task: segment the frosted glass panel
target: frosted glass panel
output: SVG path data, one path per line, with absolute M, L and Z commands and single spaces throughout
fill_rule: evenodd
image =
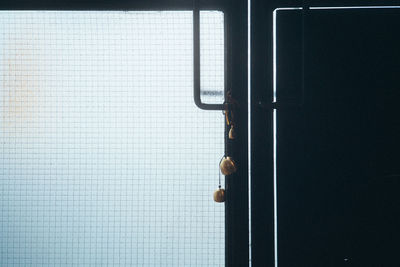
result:
M 200 92 L 201 102 L 207 104 L 220 104 L 224 103 L 224 91 L 225 87 L 224 80 L 225 63 L 224 62 L 225 58 L 224 33 L 224 14 L 219 11 L 200 11 L 200 80 Z
M 224 118 L 220 111 L 202 111 L 193 104 L 193 51 L 192 12 L 77 12 L 37 11 L 21 12 L 2 11 L 0 15 L 0 256 L 0 266 L 224 266 L 224 206 L 212 201 L 212 194 L 218 183 L 218 164 L 223 152 Z M 214 28 L 215 19 L 202 21 L 210 29 Z

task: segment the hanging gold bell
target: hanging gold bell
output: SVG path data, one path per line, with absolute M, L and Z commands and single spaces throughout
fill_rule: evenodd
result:
M 235 163 L 231 157 L 225 157 L 221 160 L 220 165 L 220 169 L 222 173 L 222 174 L 226 175 L 230 175 L 236 172 L 237 168 Z
M 230 129 L 228 135 L 229 139 L 231 139 L 231 140 L 236 138 L 236 132 L 233 125 L 230 127 Z
M 221 203 L 225 201 L 225 190 L 221 188 L 218 189 L 214 192 L 213 197 L 215 202 Z

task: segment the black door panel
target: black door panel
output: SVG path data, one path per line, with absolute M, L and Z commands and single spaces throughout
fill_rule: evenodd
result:
M 398 248 L 400 216 L 400 9 L 343 9 L 321 10 L 310 9 L 303 15 L 302 10 L 277 12 L 277 102 L 295 102 L 301 105 L 277 110 L 277 175 L 278 263 L 281 267 L 299 266 L 400 266 L 400 259 L 397 255 Z M 302 26 L 304 18 L 304 33 Z

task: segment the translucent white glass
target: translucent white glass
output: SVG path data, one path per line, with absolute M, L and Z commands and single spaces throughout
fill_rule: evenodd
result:
M 0 266 L 224 266 L 224 206 L 212 201 L 212 194 L 218 184 L 218 164 L 223 152 L 224 119 L 221 112 L 203 111 L 197 108 L 193 101 L 193 36 L 192 12 L 153 12 L 1 11 L 0 19 Z M 212 18 L 206 26 L 211 29 L 215 26 Z
M 224 91 L 225 87 L 224 80 L 225 62 L 224 29 L 224 14 L 219 11 L 200 11 L 200 86 L 200 95 L 202 103 L 209 104 L 220 104 L 224 103 Z

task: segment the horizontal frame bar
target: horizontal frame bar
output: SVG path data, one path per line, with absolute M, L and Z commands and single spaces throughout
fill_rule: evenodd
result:
M 35 1 L 27 0 L 5 0 L 0 3 L 0 10 L 99 10 L 122 10 L 126 11 L 131 10 L 139 10 L 137 11 L 146 10 L 150 11 L 153 10 L 186 10 L 190 11 L 193 10 L 193 2 L 189 0 L 120 0 L 81 0 L 83 1 L 75 0 L 39 0 Z M 214 1 L 210 0 L 201 0 L 199 4 L 203 10 L 224 10 L 223 0 L 218 0 Z

